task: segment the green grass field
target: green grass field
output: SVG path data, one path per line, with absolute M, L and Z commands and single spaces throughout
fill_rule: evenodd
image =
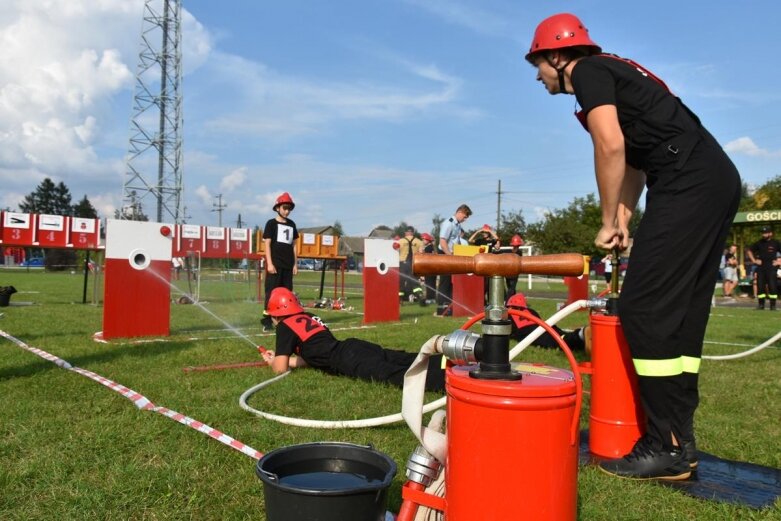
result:
M 255 460 L 161 415 L 137 409 L 129 400 L 87 378 L 60 368 L 0 337 L 0 520 L 118 520 L 197 519 L 202 520 L 265 519 L 261 482 L 255 476 Z M 170 337 L 146 342 L 116 341 L 106 344 L 93 342 L 92 334 L 102 329 L 102 306 L 82 303 L 83 279 L 80 275 L 4 270 L 0 272 L 0 286 L 13 285 L 20 291 L 11 298 L 12 307 L 0 308 L 0 329 L 24 342 L 137 391 L 156 404 L 185 414 L 264 452 L 287 445 L 324 440 L 370 444 L 391 456 L 400 468 L 390 492 L 389 509 L 398 512 L 404 464 L 417 443 L 405 424 L 358 430 L 322 430 L 290 427 L 258 418 L 239 408 L 238 397 L 247 389 L 273 376 L 268 367 L 185 373 L 185 367 L 260 361 L 253 343 L 273 347 L 274 336 L 261 333 L 254 282 L 204 274 L 200 293 L 204 306 L 251 341 L 239 337 L 197 306 L 172 304 Z M 781 469 L 781 351 L 775 346 L 736 361 L 704 361 L 701 370 L 701 403 L 696 419 L 699 449 L 722 457 Z M 613 479 L 592 467 L 579 468 L 578 508 L 580 520 L 781 520 L 781 502 L 763 511 L 699 500 L 663 486 Z M 251 398 L 252 407 L 283 415 L 320 419 L 365 418 L 400 412 L 401 391 L 389 387 L 325 375 L 313 370 L 300 370 Z M 401 322 L 361 328 L 362 293 L 359 274 L 348 274 L 346 281 L 347 304 L 355 311 L 323 310 L 321 315 L 340 339 L 352 336 L 415 352 L 431 335 L 449 333 L 464 321 L 432 318 L 432 307 L 401 306 Z M 761 343 L 780 331 L 781 315 L 741 308 L 713 307 L 705 345 L 706 355 L 737 353 Z M 535 281 L 529 303 L 546 318 L 555 311 L 556 299 L 563 300 L 567 292 L 559 282 Z M 296 288 L 306 305 L 316 299 L 320 273 L 306 272 L 296 277 Z M 559 353 L 530 347 L 520 359 L 567 368 L 566 358 Z M 561 324 L 565 328 L 583 324 L 587 316 L 576 312 Z M 325 296 L 333 296 L 334 276 L 326 273 Z M 582 413 L 582 427 L 588 427 L 587 407 Z

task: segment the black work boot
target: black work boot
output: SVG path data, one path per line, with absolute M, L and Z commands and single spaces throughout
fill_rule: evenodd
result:
M 758 304 L 757 309 L 760 310 L 764 310 L 765 308 L 765 304 L 764 299 L 758 299 Z
M 698 465 L 698 458 L 697 454 L 696 443 L 693 438 L 690 440 L 682 440 L 681 447 L 684 457 L 692 470 L 696 469 Z
M 264 314 L 264 315 L 261 321 L 262 328 L 263 332 L 269 332 L 274 330 L 273 323 L 271 317 L 268 315 Z
M 647 438 L 643 437 L 637 441 L 631 452 L 623 457 L 604 461 L 599 464 L 600 470 L 609 474 L 624 478 L 643 480 L 657 479 L 666 480 L 687 480 L 691 475 L 691 468 L 681 448 L 667 449 L 655 449 Z
M 698 457 L 694 432 L 693 417 L 693 413 L 682 425 L 680 435 L 677 439 L 678 439 L 685 458 L 688 462 L 690 467 L 693 470 L 698 466 Z

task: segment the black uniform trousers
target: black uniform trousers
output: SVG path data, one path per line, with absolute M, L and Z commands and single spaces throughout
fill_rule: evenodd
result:
M 403 388 L 404 375 L 417 356 L 417 353 L 382 348 L 378 345 L 364 340 L 353 338 L 349 338 L 340 342 L 333 351 L 330 360 L 330 369 L 337 374 L 353 377 L 369 381 L 386 382 Z M 445 380 L 442 365 L 442 355 L 430 356 L 429 361 L 425 387 L 429 391 L 444 391 Z
M 764 302 L 765 298 L 769 299 L 771 308 L 775 308 L 778 290 L 777 289 L 777 267 L 772 265 L 772 260 L 762 260 L 763 264 L 757 267 L 757 296 L 760 307 L 764 307 Z
M 416 284 L 414 281 L 412 265 L 412 255 L 410 252 L 408 259 L 399 263 L 400 287 L 400 297 L 407 299 L 412 292 Z
M 437 314 L 452 314 L 452 311 L 446 311 L 448 307 L 452 304 L 453 287 L 452 282 L 452 275 L 443 274 L 439 276 L 439 280 L 437 300 Z
M 697 141 L 688 147 L 676 144 L 648 166 L 647 197 L 644 215 L 635 236 L 628 269 L 619 300 L 619 315 L 638 376 L 640 399 L 647 418 L 647 437 L 657 449 L 672 447 L 672 432 L 680 442 L 693 440 L 693 416 L 699 402 L 698 378 L 702 349 L 720 256 L 740 199 L 741 181 L 737 170 L 712 136 L 701 128 Z
M 292 291 L 293 287 L 293 273 L 292 269 L 281 269 L 277 268 L 277 273 L 270 273 L 266 270 L 265 275 L 264 288 L 265 292 L 264 307 L 264 311 L 268 309 L 268 304 L 271 292 L 278 287 L 283 287 Z

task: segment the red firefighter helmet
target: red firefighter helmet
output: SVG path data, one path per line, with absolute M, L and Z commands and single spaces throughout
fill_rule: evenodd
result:
M 273 207 L 273 211 L 277 211 L 278 207 L 283 204 L 288 204 L 291 206 L 291 210 L 296 206 L 292 198 L 288 192 L 284 192 L 277 198 Z
M 559 49 L 578 46 L 592 47 L 595 54 L 601 53 L 601 47 L 591 40 L 588 34 L 588 30 L 576 16 L 568 13 L 561 13 L 548 17 L 537 26 L 529 51 L 525 56 L 526 60 L 532 62 L 535 54 L 542 51 Z
M 524 244 L 523 240 L 520 235 L 516 234 L 514 235 L 513 235 L 510 242 L 510 246 L 521 246 Z
M 507 302 L 507 307 L 521 308 L 526 309 L 528 306 L 525 297 L 522 293 L 516 293 L 510 297 Z
M 278 287 L 272 290 L 268 303 L 267 314 L 273 317 L 283 317 L 303 312 L 304 311 L 294 293 L 288 289 L 283 287 Z
M 428 233 L 427 232 L 423 232 L 421 235 L 421 237 L 423 240 L 432 242 L 434 241 L 434 237 Z

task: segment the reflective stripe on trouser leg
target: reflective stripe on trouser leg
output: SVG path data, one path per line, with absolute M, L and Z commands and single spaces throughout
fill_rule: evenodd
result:
M 686 356 L 682 356 L 677 358 L 661 360 L 633 359 L 633 363 L 638 376 L 658 377 L 675 376 L 685 373 L 698 373 L 701 361 L 700 358 Z

